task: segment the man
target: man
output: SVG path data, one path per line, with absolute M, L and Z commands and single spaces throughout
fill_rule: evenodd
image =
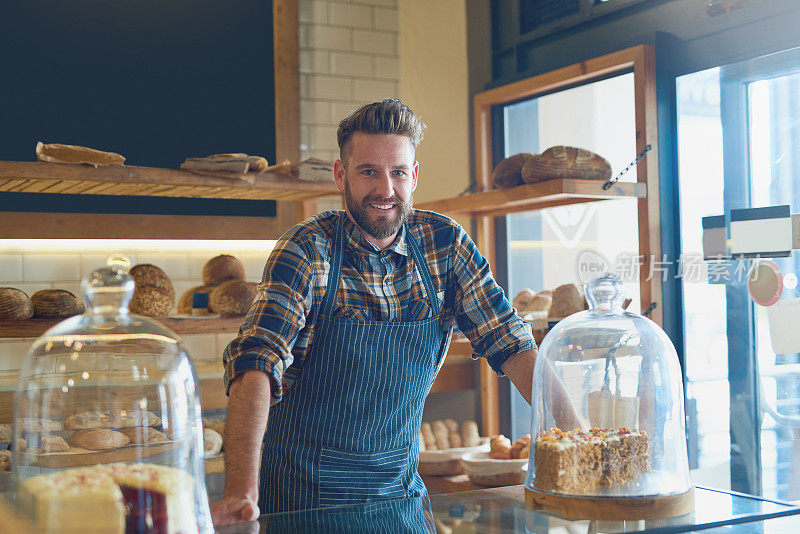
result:
M 226 480 L 224 498 L 211 507 L 216 525 L 248 520 L 265 513 L 427 494 L 417 471 L 420 424 L 424 400 L 446 353 L 454 321 L 470 340 L 476 353 L 485 357 L 496 372 L 506 374 L 530 404 L 535 346 L 529 327 L 516 315 L 471 239 L 459 225 L 443 215 L 411 209 L 420 167 L 414 156 L 425 125 L 399 100 L 389 99 L 359 108 L 339 124 L 340 159 L 334 164 L 335 182 L 346 198 L 346 212 L 329 211 L 299 224 L 282 237 L 267 262 L 258 297 L 236 339 L 227 347 L 224 358 L 229 399 L 225 438 Z M 259 454 L 263 440 L 259 483 Z

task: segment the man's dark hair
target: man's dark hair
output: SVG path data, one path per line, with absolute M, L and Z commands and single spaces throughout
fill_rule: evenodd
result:
M 354 110 L 338 124 L 337 139 L 340 152 L 340 158 L 344 163 L 349 155 L 347 151 L 349 141 L 353 134 L 357 132 L 369 134 L 395 134 L 407 137 L 416 151 L 423 138 L 423 130 L 425 126 L 410 108 L 397 99 L 384 99 L 383 101 L 370 103 Z

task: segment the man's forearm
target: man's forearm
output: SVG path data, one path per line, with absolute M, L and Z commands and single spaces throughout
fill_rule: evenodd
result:
M 258 473 L 260 448 L 266 426 L 271 393 L 270 378 L 263 372 L 256 369 L 246 372 L 235 380 L 230 387 L 224 440 L 225 456 L 225 496 L 247 496 L 255 501 L 258 496 Z
M 536 349 L 531 349 L 516 354 L 509 357 L 503 365 L 502 370 L 529 404 L 531 404 L 532 398 L 532 384 L 534 363 L 537 353 Z

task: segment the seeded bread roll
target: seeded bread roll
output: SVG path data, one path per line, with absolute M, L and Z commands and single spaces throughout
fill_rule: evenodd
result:
M 552 303 L 548 313 L 548 317 L 555 317 L 562 318 L 584 310 L 588 307 L 581 291 L 573 284 L 564 284 L 553 290 L 552 297 Z
M 243 265 L 236 257 L 229 255 L 219 255 L 207 261 L 202 270 L 202 274 L 203 284 L 207 286 L 217 286 L 228 280 L 244 280 L 245 276 L 245 270 Z
M 211 292 L 209 303 L 214 312 L 224 316 L 241 316 L 246 315 L 255 299 L 257 290 L 256 284 L 242 280 L 229 280 L 222 283 Z
M 574 147 L 560 145 L 549 148 L 539 155 L 534 155 L 525 161 L 521 170 L 522 180 L 526 183 L 534 183 L 551 179 L 563 179 L 567 178 L 607 180 L 611 179 L 611 167 L 608 161 L 601 156 L 590 151 Z
M 18 289 L 9 287 L 0 287 L 0 319 L 5 320 L 23 320 L 31 318 L 34 313 L 34 308 L 30 298 L 22 291 Z
M 92 450 L 106 450 L 120 447 L 130 444 L 130 439 L 124 434 L 115 430 L 105 429 L 93 429 L 91 430 L 78 430 L 74 432 L 70 438 L 70 444 L 76 447 L 80 447 Z
M 167 291 L 174 295 L 174 290 L 172 282 L 163 270 L 154 265 L 148 264 L 140 264 L 131 268 L 130 274 L 134 281 L 136 288 L 148 286 L 158 287 Z
M 193 296 L 197 293 L 206 293 L 210 294 L 214 287 L 204 285 L 194 287 L 184 292 L 181 296 L 178 302 L 178 312 L 186 314 L 191 313 L 193 305 Z
M 504 159 L 499 162 L 492 173 L 492 178 L 494 185 L 498 188 L 506 188 L 516 186 L 523 183 L 522 174 L 523 165 L 535 155 L 528 153 L 520 153 Z
M 34 307 L 34 317 L 39 318 L 63 318 L 85 313 L 85 304 L 71 292 L 61 289 L 53 289 L 51 290 L 42 290 L 37 292 L 31 297 L 31 301 Z
M 174 294 L 164 289 L 153 286 L 143 286 L 135 289 L 129 307 L 130 311 L 133 313 L 150 317 L 163 317 L 168 316 L 174 302 Z

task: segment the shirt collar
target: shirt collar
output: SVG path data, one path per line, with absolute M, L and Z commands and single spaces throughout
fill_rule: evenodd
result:
M 354 250 L 376 254 L 381 253 L 380 249 L 366 239 L 360 228 L 355 225 L 345 211 L 344 214 L 344 231 L 347 242 Z M 406 226 L 404 223 L 400 228 L 394 241 L 386 250 L 390 251 L 403 256 L 408 256 L 408 250 L 406 240 Z

